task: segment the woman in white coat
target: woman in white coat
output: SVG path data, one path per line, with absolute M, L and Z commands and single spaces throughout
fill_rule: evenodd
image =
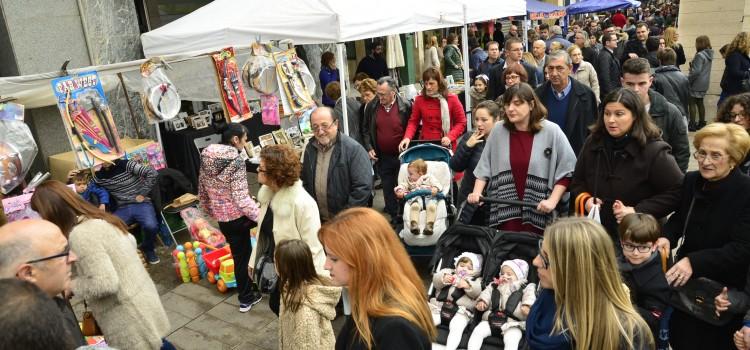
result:
M 591 63 L 583 60 L 583 55 L 581 49 L 575 45 L 571 45 L 567 50 L 573 64 L 572 73 L 574 79 L 592 89 L 596 97 L 598 103 L 600 100 L 600 93 L 598 77 L 595 69 Z
M 317 233 L 321 225 L 317 203 L 304 189 L 300 179 L 301 165 L 300 158 L 294 150 L 288 145 L 271 145 L 263 148 L 260 155 L 260 163 L 258 169 L 258 180 L 261 185 L 258 196 L 260 204 L 260 213 L 258 217 L 258 238 L 257 245 L 250 258 L 249 268 L 252 276 L 260 256 L 273 257 L 276 245 L 283 240 L 290 239 L 299 239 L 305 242 L 310 248 L 317 274 L 329 277 L 329 273 L 322 267 L 325 263 L 325 256 L 322 245 L 318 239 Z M 277 289 L 270 293 L 269 305 L 272 311 L 279 315 L 280 293 Z

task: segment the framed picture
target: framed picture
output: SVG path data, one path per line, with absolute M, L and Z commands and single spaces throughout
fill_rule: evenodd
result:
M 275 141 L 273 135 L 269 133 L 269 134 L 260 135 L 259 138 L 260 147 L 264 147 L 268 145 L 272 145 L 277 143 Z
M 187 122 L 186 122 L 185 118 L 180 118 L 178 117 L 167 123 L 171 123 L 172 128 L 174 131 L 178 131 L 186 129 L 188 126 Z
M 251 141 L 247 141 L 244 147 L 247 154 L 250 158 L 254 158 L 259 155 L 254 152 L 254 147 L 252 142 Z
M 253 156 L 259 158 L 261 153 L 262 147 L 258 145 L 253 147 L 253 154 L 256 156 Z
M 291 144 L 290 140 L 287 135 L 283 129 L 279 129 L 272 132 L 272 134 L 277 144 Z
M 252 114 L 258 114 L 262 113 L 261 105 L 260 100 L 253 100 L 249 101 L 249 106 Z
M 203 129 L 208 127 L 209 125 L 206 121 L 203 114 L 199 114 L 190 117 L 190 121 L 193 128 L 197 130 Z

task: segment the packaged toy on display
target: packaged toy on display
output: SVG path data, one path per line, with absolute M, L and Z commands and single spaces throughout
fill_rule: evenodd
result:
M 279 91 L 284 105 L 283 109 L 287 116 L 301 111 L 316 105 L 310 93 L 315 89 L 314 80 L 303 60 L 297 57 L 294 47 L 283 51 L 274 53 L 273 56 L 276 64 L 277 80 L 280 87 Z
M 197 240 L 212 246 L 219 247 L 226 243 L 225 237 L 223 235 L 219 230 L 210 225 L 205 216 L 200 210 L 194 207 L 190 207 L 180 211 L 180 215 L 187 226 L 192 237 Z
M 51 83 L 69 140 L 76 157 L 77 168 L 90 168 L 103 162 L 110 162 L 123 156 L 124 150 L 97 72 L 94 71 L 53 79 Z
M 147 166 L 150 166 L 156 170 L 166 168 L 166 164 L 163 152 L 161 146 L 156 142 L 150 142 L 134 150 L 133 150 L 127 154 L 127 158 L 135 160 Z
M 5 195 L 22 183 L 37 153 L 37 147 L 30 130 L 28 126 L 24 121 L 24 106 L 16 103 L 4 103 L 0 105 L 0 192 Z
M 251 50 L 248 59 L 243 67 L 243 78 L 250 87 L 262 95 L 270 95 L 275 93 L 278 89 L 275 67 L 276 66 L 271 54 L 268 52 L 273 49 L 266 45 L 255 42 L 251 43 Z
M 159 58 L 153 58 L 141 65 L 141 74 L 143 77 L 143 92 L 140 97 L 145 107 L 144 109 L 151 122 L 167 121 L 172 119 L 178 115 L 181 105 L 181 100 L 176 88 L 168 78 L 164 72 L 164 67 L 169 68 L 169 66 Z
M 241 79 L 241 73 L 236 62 L 234 50 L 231 46 L 222 50 L 218 53 L 212 55 L 222 97 L 222 103 L 227 116 L 231 122 L 240 122 L 248 119 L 252 117 Z

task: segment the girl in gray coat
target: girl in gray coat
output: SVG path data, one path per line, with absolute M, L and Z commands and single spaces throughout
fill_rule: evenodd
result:
M 697 52 L 694 58 L 690 63 L 690 68 L 688 78 L 690 84 L 689 89 L 689 131 L 695 131 L 706 125 L 705 118 L 705 109 L 703 99 L 708 89 L 710 80 L 710 74 L 712 65 L 713 53 L 709 38 L 705 35 L 701 35 L 696 38 L 696 48 Z M 699 120 L 695 121 L 697 113 Z

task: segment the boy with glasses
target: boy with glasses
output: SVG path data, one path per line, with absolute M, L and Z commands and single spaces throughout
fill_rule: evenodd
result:
M 671 290 L 667 282 L 662 261 L 662 255 L 668 255 L 668 252 L 658 252 L 656 242 L 661 237 L 660 226 L 654 217 L 648 214 L 634 213 L 624 217 L 619 226 L 620 244 L 622 248 L 622 255 L 617 258 L 624 283 L 628 286 L 633 304 L 651 329 L 655 339 L 659 339 L 659 326 L 663 315 L 668 306 Z

